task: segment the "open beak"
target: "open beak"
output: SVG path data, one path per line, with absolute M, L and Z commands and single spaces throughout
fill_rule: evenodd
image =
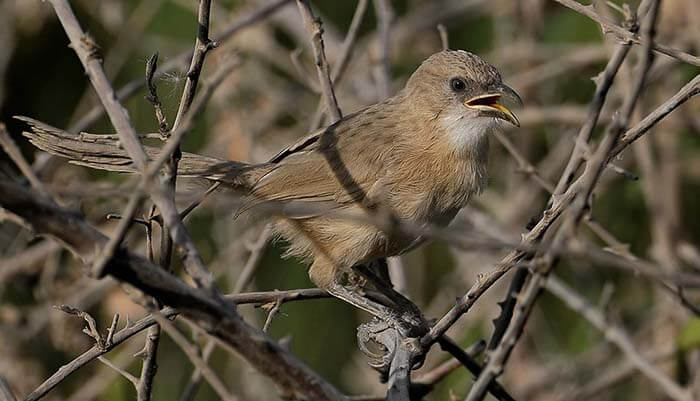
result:
M 511 96 L 522 103 L 516 92 L 503 84 L 502 93 L 491 93 L 477 96 L 466 101 L 464 106 L 474 109 L 495 112 L 498 117 L 511 123 L 517 127 L 520 127 L 520 123 L 517 117 L 505 106 L 500 101 L 504 94 Z

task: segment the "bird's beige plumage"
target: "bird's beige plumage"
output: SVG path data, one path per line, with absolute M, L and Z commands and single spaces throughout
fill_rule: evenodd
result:
M 290 243 L 288 254 L 301 257 L 311 263 L 310 275 L 315 283 L 342 298 L 373 313 L 378 310 L 342 288 L 342 276 L 354 266 L 377 258 L 397 255 L 421 242 L 422 238 L 416 233 L 375 224 L 377 215 L 391 216 L 412 226 L 448 224 L 459 210 L 485 186 L 489 131 L 498 127 L 498 119 L 518 125 L 516 117 L 499 102 L 502 96 L 518 96 L 503 83 L 497 70 L 481 58 L 468 52 L 447 50 L 435 54 L 422 63 L 409 79 L 405 87 L 394 96 L 348 116 L 333 125 L 302 139 L 263 164 L 250 165 L 185 153 L 179 165 L 180 175 L 201 177 L 222 182 L 246 195 L 245 210 L 272 201 L 282 209 L 275 216 L 275 230 Z M 39 148 L 91 167 L 120 171 L 131 171 L 129 158 L 113 141 L 92 138 L 89 143 L 46 126 L 26 119 L 34 128 L 25 134 Z M 158 149 L 148 148 L 149 155 L 154 155 Z

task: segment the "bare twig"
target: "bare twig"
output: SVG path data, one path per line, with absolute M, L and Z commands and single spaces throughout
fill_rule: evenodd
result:
M 104 248 L 100 256 L 92 266 L 92 274 L 96 277 L 102 277 L 105 267 L 115 253 L 117 249 L 121 244 L 130 228 L 134 222 L 134 217 L 145 199 L 145 195 L 140 191 L 136 191 L 129 199 L 127 205 L 122 213 L 119 217 L 119 222 L 109 241 Z
M 614 386 L 639 371 L 636 365 L 627 358 L 624 362 L 616 364 L 603 372 L 594 380 L 581 385 L 573 390 L 567 389 L 566 396 L 559 397 L 559 401 L 578 401 L 591 399 L 600 394 L 610 390 Z M 647 356 L 642 357 L 649 359 L 649 363 L 662 362 L 674 356 L 679 351 L 674 347 L 670 347 L 666 350 L 663 350 Z
M 199 369 L 195 369 L 192 374 L 188 383 L 182 393 L 180 397 L 180 401 L 189 401 L 193 400 L 199 387 L 202 377 L 202 373 Z M 203 349 L 202 354 L 202 358 L 204 361 L 206 363 L 213 352 L 216 348 L 216 341 L 210 340 Z
M 95 359 L 105 354 L 128 339 L 155 324 L 154 318 L 150 315 L 130 325 L 128 325 L 114 334 L 112 342 L 107 348 L 101 349 L 96 345 L 89 349 L 69 363 L 65 365 L 46 380 L 26 397 L 24 401 L 34 401 L 39 400 L 71 374 Z M 173 316 L 178 313 L 172 308 L 167 308 L 161 312 L 166 316 Z
M 555 234 L 551 247 L 556 248 L 561 246 L 572 234 L 583 217 L 590 195 L 600 176 L 608 160 L 608 156 L 626 128 L 629 119 L 639 98 L 648 71 L 651 65 L 651 47 L 659 2 L 655 0 L 651 11 L 644 26 L 644 32 L 647 39 L 644 54 L 640 63 L 641 67 L 633 91 L 622 106 L 622 110 L 612 124 L 593 155 L 588 161 L 584 172 L 581 176 L 569 189 L 579 187 L 567 219 Z M 502 341 L 490 355 L 484 370 L 466 397 L 466 401 L 475 401 L 482 400 L 485 395 L 488 384 L 501 374 L 513 348 L 520 336 L 527 320 L 546 280 L 559 259 L 550 252 L 546 252 L 536 261 L 535 270 L 525 289 L 511 324 L 506 331 Z
M 66 397 L 66 401 L 79 401 L 98 398 L 102 394 L 107 386 L 111 382 L 118 373 L 111 369 L 102 369 L 85 381 L 81 381 L 79 389 L 72 393 L 70 397 Z M 112 353 L 116 354 L 109 360 L 118 366 L 125 366 L 133 362 L 133 355 L 137 350 L 139 344 L 135 342 L 127 344 L 122 344 L 118 351 L 113 349 Z
M 15 163 L 22 173 L 27 179 L 33 188 L 39 192 L 44 197 L 50 198 L 50 194 L 44 185 L 36 175 L 29 164 L 23 156 L 20 150 L 12 139 L 7 131 L 5 124 L 0 123 L 0 145 L 14 163 Z
M 192 345 L 171 321 L 158 312 L 152 312 L 152 315 L 156 321 L 170 337 L 175 342 L 202 374 L 220 398 L 227 401 L 231 401 L 238 400 L 228 391 L 226 386 L 216 374 L 212 368 L 202 358 L 199 354 L 196 347 Z
M 83 32 L 67 0 L 50 0 L 70 40 L 73 49 L 79 57 L 119 136 L 122 144 L 129 154 L 139 171 L 146 173 L 148 165 L 148 158 L 140 143 L 126 111 L 117 99 L 116 95 L 109 82 L 101 65 L 99 54 L 99 49 L 92 39 Z M 188 272 L 199 285 L 208 288 L 212 288 L 212 278 L 205 268 L 200 255 L 182 222 L 179 217 L 174 201 L 162 184 L 156 182 L 151 188 L 151 194 L 154 202 L 160 209 L 165 221 L 170 228 L 172 237 L 181 249 L 183 256 L 183 261 Z
M 238 18 L 225 28 L 214 38 L 214 42 L 218 43 L 222 43 L 228 40 L 242 30 L 264 20 L 292 0 L 273 0 L 263 6 Z M 187 68 L 187 61 L 191 59 L 192 51 L 186 50 L 174 57 L 169 61 L 165 63 L 155 75 L 156 79 L 174 71 Z M 96 106 L 87 113 L 67 130 L 70 132 L 79 132 L 87 128 L 102 117 L 105 111 L 104 107 L 100 106 Z M 118 100 L 124 100 L 134 95 L 138 91 L 143 88 L 146 83 L 141 78 L 128 83 L 119 89 L 116 94 Z
M 199 79 L 208 51 L 217 46 L 217 42 L 212 42 L 209 38 L 209 28 L 210 22 L 211 0 L 200 0 L 198 5 L 197 22 L 197 33 L 191 62 L 186 77 L 186 82 L 172 129 L 177 129 L 190 108 L 194 100 Z M 163 164 L 163 179 L 171 191 L 175 193 L 178 167 L 182 152 L 178 141 L 167 162 Z M 169 221 L 163 220 L 163 233 L 161 237 L 161 252 L 160 263 L 162 267 L 169 269 L 173 250 L 173 238 L 165 233 L 170 232 Z
M 377 80 L 379 91 L 378 95 L 380 99 L 388 98 L 391 94 L 391 78 L 390 61 L 391 28 L 394 17 L 394 13 L 393 8 L 389 0 L 374 0 L 375 10 L 378 19 L 379 33 L 379 39 L 378 43 L 379 51 L 379 58 L 375 68 L 375 79 Z
M 72 307 L 68 305 L 58 305 L 53 307 L 58 310 L 68 314 L 73 315 L 82 319 L 86 322 L 88 326 L 83 328 L 83 332 L 95 340 L 95 342 L 98 348 L 103 350 L 106 349 L 106 343 L 104 338 L 99 332 L 94 318 L 89 314 L 79 309 Z
M 267 309 L 269 309 L 267 317 L 262 329 L 263 332 L 267 332 L 274 318 L 280 311 L 281 305 L 283 304 L 279 301 L 276 301 L 268 308 L 266 306 L 262 306 Z
M 321 90 L 318 83 L 307 74 L 306 71 L 301 62 L 300 57 L 304 49 L 300 47 L 290 53 L 290 58 L 298 76 L 299 81 L 303 84 L 306 85 L 308 90 L 316 94 L 320 94 Z
M 314 52 L 315 62 L 322 93 L 328 112 L 333 122 L 338 121 L 342 118 L 342 114 L 338 106 L 333 87 L 330 74 L 330 69 L 325 55 L 323 39 L 323 29 L 321 20 L 315 17 L 307 0 L 297 0 L 297 4 L 300 12 L 303 18 L 306 29 L 311 38 L 311 42 Z
M 111 347 L 112 345 L 114 335 L 119 321 L 120 316 L 118 313 L 113 316 L 112 322 L 107 332 L 107 334 L 105 340 L 105 347 Z
M 16 401 L 16 398 L 9 384 L 4 377 L 0 376 L 0 401 Z
M 349 28 L 341 47 L 340 54 L 334 64 L 331 73 L 331 80 L 335 87 L 341 82 L 350 60 L 357 42 L 357 37 L 359 29 L 366 11 L 369 0 L 359 0 L 356 8 Z M 319 103 L 311 125 L 311 130 L 315 130 L 321 126 L 322 121 L 325 109 L 323 98 Z
M 127 282 L 167 304 L 180 308 L 180 313 L 190 318 L 211 335 L 234 349 L 261 372 L 267 375 L 284 388 L 290 388 L 300 395 L 312 401 L 346 399 L 341 393 L 271 339 L 245 323 L 235 311 L 233 304 L 200 289 L 194 289 L 141 257 L 124 251 L 108 265 L 107 273 L 122 281 Z M 0 204 L 8 211 L 23 218 L 37 233 L 61 238 L 62 242 L 89 264 L 95 257 L 95 252 L 106 244 L 107 238 L 74 214 L 42 201 L 18 185 L 0 181 Z M 113 336 L 115 344 L 119 339 L 118 333 Z
M 271 227 L 267 224 L 260 233 L 257 239 L 249 247 L 250 254 L 234 286 L 233 293 L 235 294 L 243 292 L 250 283 L 252 279 L 266 248 L 268 242 L 272 233 Z
M 458 358 L 452 357 L 431 370 L 425 373 L 413 381 L 414 384 L 419 384 L 431 386 L 435 385 L 452 372 L 459 367 L 463 365 L 463 362 Z M 486 341 L 480 340 L 471 345 L 467 349 L 463 350 L 465 354 L 474 359 L 486 349 Z
M 148 91 L 146 98 L 153 106 L 158 124 L 160 133 L 165 134 L 168 130 L 168 126 L 166 118 L 164 114 L 160 100 L 157 94 L 157 88 L 153 80 L 157 69 L 158 59 L 158 54 L 156 51 L 148 60 L 146 64 L 146 83 Z
M 441 348 L 455 357 L 462 365 L 466 367 L 475 378 L 479 377 L 482 371 L 482 367 L 475 361 L 473 357 L 466 353 L 453 341 L 446 336 L 443 336 L 438 340 Z M 492 381 L 489 385 L 487 390 L 499 401 L 514 401 L 514 398 L 496 381 Z
M 552 193 L 559 194 L 563 192 L 571 183 L 575 177 L 576 172 L 584 160 L 584 150 L 581 144 L 587 144 L 597 124 L 609 90 L 616 74 L 628 54 L 631 44 L 628 40 L 619 44 L 610 59 L 601 75 L 596 80 L 596 90 L 593 99 L 589 105 L 588 117 L 580 129 L 574 145 L 572 154 L 562 174 L 560 179 Z
M 191 61 L 190 66 L 186 75 L 187 77 L 179 107 L 173 126 L 176 129 L 181 123 L 183 118 L 190 107 L 194 99 L 200 74 L 202 69 L 207 52 L 217 46 L 219 43 L 210 40 L 209 35 L 209 25 L 211 4 L 211 0 L 200 0 L 198 8 L 197 31 L 195 46 Z
M 444 24 L 441 23 L 437 25 L 437 29 L 440 37 L 442 48 L 442 50 L 449 50 L 449 40 L 448 33 L 447 29 Z
M 583 5 L 574 0 L 553 0 L 591 19 L 599 24 L 602 28 L 604 32 L 611 32 L 619 38 L 626 41 L 631 41 L 635 43 L 644 45 L 648 43 L 646 39 L 618 25 L 597 13 L 592 5 Z M 700 57 L 692 55 L 662 44 L 654 43 L 652 45 L 654 50 L 687 63 L 700 66 Z
M 158 368 L 156 360 L 158 350 L 160 334 L 160 326 L 157 324 L 150 327 L 147 332 L 144 347 L 137 355 L 143 355 L 143 361 L 140 376 L 135 384 L 138 401 L 147 401 L 151 400 L 152 394 L 152 385 Z
M 619 347 L 629 361 L 635 365 L 639 371 L 646 375 L 650 380 L 657 383 L 671 399 L 682 401 L 689 401 L 693 400 L 691 393 L 674 382 L 663 372 L 655 367 L 641 355 L 623 329 L 608 322 L 604 314 L 588 302 L 573 289 L 554 276 L 550 276 L 545 283 L 547 289 L 561 300 L 570 308 L 585 317 L 591 324 L 602 332 L 607 340 Z
M 337 86 L 344 74 L 351 58 L 357 39 L 358 32 L 364 16 L 366 12 L 368 3 L 369 0 L 359 0 L 349 27 L 340 49 L 340 54 L 334 64 L 331 75 L 333 84 Z
M 109 359 L 103 356 L 99 356 L 97 359 L 104 364 L 118 373 L 123 377 L 134 385 L 134 387 L 138 387 L 139 379 L 110 361 Z
M 610 158 L 614 158 L 623 150 L 650 130 L 657 123 L 677 108 L 696 95 L 700 94 L 700 74 L 697 75 L 670 98 L 665 102 L 659 106 L 638 123 L 625 132 L 620 139 L 619 142 L 611 153 Z

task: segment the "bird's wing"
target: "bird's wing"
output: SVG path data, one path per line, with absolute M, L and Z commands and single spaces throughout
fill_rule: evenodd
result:
M 391 140 L 390 127 L 385 126 L 387 120 L 372 115 L 374 108 L 369 108 L 350 116 L 327 128 L 304 138 L 275 156 L 270 162 L 276 163 L 275 167 L 265 174 L 252 189 L 249 201 L 244 209 L 263 202 L 280 202 L 286 205 L 285 209 L 291 217 L 308 217 L 316 214 L 314 210 L 342 207 L 357 202 L 361 202 L 370 207 L 387 169 L 387 141 Z

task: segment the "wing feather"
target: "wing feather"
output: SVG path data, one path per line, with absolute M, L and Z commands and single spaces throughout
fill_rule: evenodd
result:
M 247 209 L 264 202 L 294 203 L 286 210 L 295 210 L 289 215 L 308 217 L 314 216 L 313 209 L 320 205 L 323 211 L 333 208 L 341 208 L 356 202 L 371 204 L 373 190 L 386 174 L 389 157 L 384 150 L 388 148 L 385 142 L 392 139 L 385 135 L 377 135 L 378 130 L 391 131 L 381 123 L 388 120 L 380 118 L 367 118 L 369 114 L 376 113 L 376 105 L 347 117 L 339 122 L 300 140 L 271 159 L 271 163 L 276 163 L 275 167 L 262 176 L 252 189 L 248 200 L 242 208 Z M 305 204 L 310 211 L 303 211 Z

